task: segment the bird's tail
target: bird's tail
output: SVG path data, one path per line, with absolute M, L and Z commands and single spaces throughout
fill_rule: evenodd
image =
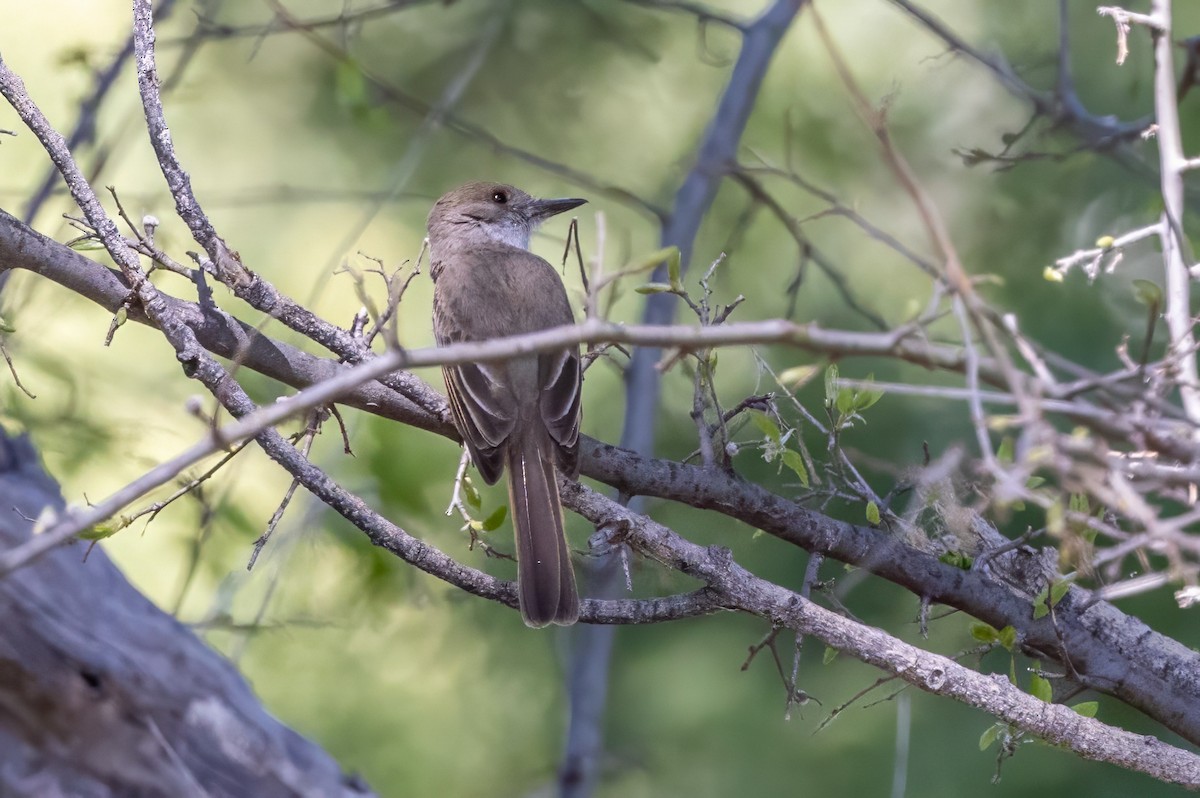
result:
M 524 622 L 531 627 L 542 627 L 548 624 L 570 625 L 578 621 L 579 601 L 570 554 L 565 536 L 551 443 L 546 432 L 536 428 L 517 432 L 507 448 L 507 460 L 509 496 L 517 546 L 519 602 Z

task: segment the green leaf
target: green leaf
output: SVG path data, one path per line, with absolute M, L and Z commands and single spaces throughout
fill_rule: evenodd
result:
M 4 318 L 5 317 L 0 316 L 0 332 L 11 333 L 16 331 L 16 328 Z
M 838 366 L 835 364 L 830 364 L 825 371 L 824 383 L 826 404 L 827 407 L 833 407 L 838 397 L 838 383 L 839 377 Z
M 487 518 L 482 521 L 482 530 L 486 532 L 490 532 L 500 527 L 507 515 L 508 509 L 507 505 L 500 505 L 497 509 L 490 514 Z
M 1132 281 L 1135 297 L 1137 301 L 1146 306 L 1153 309 L 1157 309 L 1163 307 L 1163 291 L 1157 284 L 1151 281 L 1142 279 L 1136 279 Z
M 789 368 L 778 374 L 777 383 L 791 391 L 794 391 L 808 382 L 814 376 L 819 367 L 812 365 L 803 365 Z
M 948 565 L 964 570 L 969 570 L 973 564 L 973 558 L 963 553 L 954 551 L 948 551 L 939 556 L 939 561 Z
M 1014 462 L 1014 442 L 1012 437 L 1006 435 L 1001 440 L 995 456 L 999 462 L 1006 464 L 1010 464 Z
M 1012 651 L 1016 643 L 1016 638 L 1017 634 L 1015 629 L 1012 625 L 1008 625 L 999 630 L 998 635 L 998 641 L 1007 650 Z
M 866 517 L 869 523 L 873 525 L 879 525 L 881 517 L 879 508 L 874 501 L 868 501 L 866 508 Z
M 989 727 L 984 731 L 979 740 L 979 750 L 983 751 L 989 748 L 995 742 L 1002 727 L 998 722 Z
M 472 480 L 468 476 L 464 476 L 461 484 L 462 488 L 463 497 L 467 505 L 476 510 L 481 509 L 481 497 L 479 491 L 474 485 Z
M 860 412 L 870 408 L 875 404 L 884 396 L 885 392 L 881 389 L 862 389 L 855 394 L 854 407 L 855 412 Z
M 1098 714 L 1099 701 L 1090 701 L 1088 702 L 1082 702 L 1071 707 L 1075 712 L 1085 717 L 1093 718 Z
M 852 410 L 854 412 L 860 412 L 869 408 L 879 401 L 884 394 L 883 390 L 865 387 L 854 391 Z M 869 373 L 863 382 L 868 384 L 872 384 L 874 380 L 874 373 Z
M 69 243 L 69 247 L 73 250 L 78 251 L 93 251 L 106 249 L 104 243 L 96 238 L 90 237 L 86 237 L 75 240 Z
M 839 653 L 837 649 L 827 646 L 826 647 L 823 656 L 823 664 L 827 665 L 835 660 Z
M 782 459 L 784 464 L 796 474 L 804 488 L 808 488 L 810 486 L 808 473 L 803 459 L 799 453 L 790 449 L 785 449 L 782 453 Z
M 115 317 L 115 322 L 118 327 L 124 324 L 127 320 L 128 316 L 128 310 L 123 306 L 117 310 Z
M 92 527 L 77 534 L 78 538 L 83 540 L 98 541 L 110 537 L 128 525 L 128 521 L 122 518 L 113 521 L 100 523 Z
M 974 620 L 969 626 L 969 632 L 974 639 L 980 642 L 989 644 L 999 642 L 999 632 L 993 627 L 988 624 Z
M 1048 589 L 1043 589 L 1035 597 L 1033 604 L 1033 619 L 1040 619 L 1049 614 L 1050 608 L 1047 603 L 1048 593 Z
M 854 404 L 854 393 L 853 389 L 847 388 L 842 388 L 837 392 L 836 401 L 836 408 L 841 415 L 846 416 L 853 412 Z
M 1037 673 L 1034 673 L 1031 679 L 1030 692 L 1033 696 L 1046 703 L 1052 703 L 1053 693 L 1051 683 L 1044 677 Z
M 678 247 L 673 246 L 666 249 L 668 253 L 666 259 L 668 278 L 670 284 L 677 289 L 682 289 L 681 274 L 681 257 Z
M 1072 583 L 1073 579 L 1068 578 L 1056 580 L 1052 585 L 1049 592 L 1050 606 L 1056 606 L 1068 592 Z
M 1063 534 L 1065 523 L 1064 517 L 1065 513 L 1063 506 L 1060 501 L 1055 500 L 1046 510 L 1045 515 L 1047 531 L 1052 535 L 1059 536 Z
M 665 261 L 668 267 L 668 276 L 674 271 L 674 277 L 670 279 L 673 284 L 679 281 L 679 270 L 680 252 L 677 246 L 668 246 L 654 251 L 639 259 L 628 264 L 623 271 L 627 273 L 639 273 L 654 269 Z M 671 266 L 673 260 L 675 265 Z
M 674 286 L 666 283 L 651 282 L 637 286 L 634 290 L 638 293 L 643 295 L 667 293 L 674 293 L 676 290 Z
M 361 108 L 367 104 L 368 94 L 367 81 L 359 64 L 352 60 L 345 60 L 338 63 L 335 69 L 334 82 L 335 95 L 342 106 L 349 108 Z
M 1080 493 L 1072 493 L 1069 498 L 1068 509 L 1071 511 L 1084 514 L 1090 514 L 1091 511 L 1087 495 Z
M 781 432 L 778 426 L 772 418 L 762 411 L 752 410 L 750 416 L 753 422 L 763 435 L 768 438 L 771 442 L 777 446 L 781 445 Z

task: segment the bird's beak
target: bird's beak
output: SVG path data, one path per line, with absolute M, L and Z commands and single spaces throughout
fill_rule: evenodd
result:
M 560 198 L 558 199 L 535 199 L 529 205 L 529 217 L 532 222 L 537 223 L 550 217 L 573 209 L 585 204 L 588 200 L 577 198 Z

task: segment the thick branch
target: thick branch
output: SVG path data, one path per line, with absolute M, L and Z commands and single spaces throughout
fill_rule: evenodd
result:
M 132 588 L 102 551 L 92 551 L 84 563 L 82 545 L 58 550 L 0 583 L 0 743 L 0 795 L 146 796 L 150 798 L 201 795 L 217 798 L 314 795 L 357 796 L 372 794 L 359 778 L 341 773 L 337 763 L 316 745 L 287 728 L 266 712 L 230 663 Z M 15 547 L 30 541 L 31 522 L 46 507 L 63 508 L 56 484 L 39 467 L 37 454 L 26 439 L 0 439 L 0 547 Z
M 564 504 L 599 526 L 620 527 L 635 546 L 656 559 L 706 582 L 717 594 L 720 603 L 762 616 L 773 623 L 819 639 L 824 643 L 894 675 L 927 692 L 952 697 L 1088 759 L 1114 763 L 1171 783 L 1200 787 L 1200 757 L 1151 738 L 1119 729 L 1080 715 L 1065 706 L 1047 704 L 1012 685 L 1004 674 L 983 675 L 940 655 L 915 648 L 878 629 L 871 628 L 827 610 L 789 590 L 759 578 L 735 563 L 727 549 L 700 546 L 678 537 L 674 532 L 583 486 L 573 483 L 563 492 Z

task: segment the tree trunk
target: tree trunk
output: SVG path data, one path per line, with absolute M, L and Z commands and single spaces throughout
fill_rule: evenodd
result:
M 0 795 L 73 796 L 364 796 L 372 793 L 357 777 L 345 775 L 328 753 L 268 715 L 232 665 L 134 589 L 98 547 L 83 562 L 84 543 L 58 549 L 0 580 Z M 30 539 L 32 522 L 46 507 L 61 509 L 64 504 L 56 482 L 43 471 L 29 439 L 0 435 L 0 546 L 11 547 Z

